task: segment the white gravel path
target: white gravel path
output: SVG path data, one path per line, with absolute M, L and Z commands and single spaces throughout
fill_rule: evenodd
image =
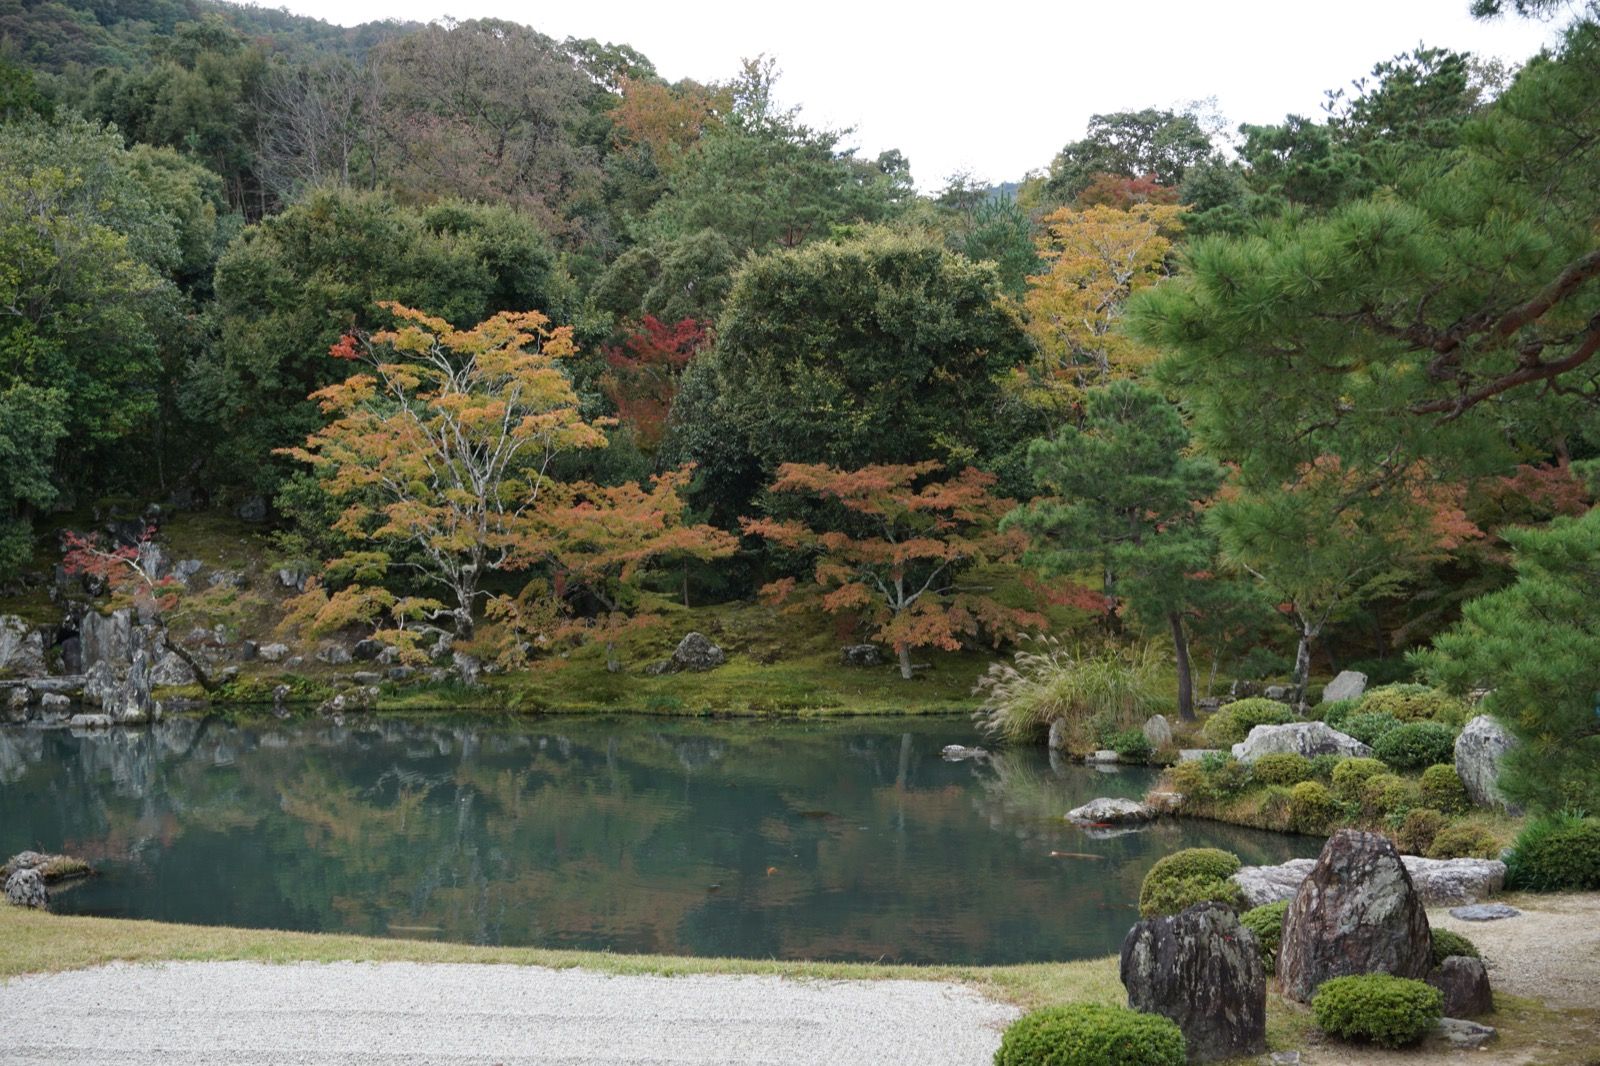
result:
M 221 962 L 112 966 L 0 981 L 0 1064 L 71 1063 L 75 1066 L 221 1064 L 532 1064 L 718 1064 L 979 1066 L 990 1062 L 1001 1030 L 1017 1013 L 954 984 L 911 981 L 803 981 L 753 976 L 613 976 L 584 971 L 497 965 L 385 963 L 273 964 Z

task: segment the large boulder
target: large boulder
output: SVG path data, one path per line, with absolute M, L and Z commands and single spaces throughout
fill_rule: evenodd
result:
M 704 635 L 698 632 L 690 632 L 679 643 L 672 656 L 672 661 L 677 669 L 695 671 L 707 671 L 723 664 L 727 660 L 724 651 Z
M 1174 735 L 1170 724 L 1167 718 L 1159 713 L 1148 718 L 1142 728 L 1143 735 L 1152 748 L 1158 750 L 1172 747 L 1174 741 Z
M 863 643 L 844 646 L 841 650 L 841 663 L 846 666 L 863 667 L 875 667 L 883 665 L 884 660 L 880 646 L 870 643 Z
M 22 677 L 38 675 L 46 672 L 45 652 L 43 634 L 20 617 L 7 615 L 0 617 L 0 672 Z
M 1492 716 L 1480 715 L 1470 720 L 1456 739 L 1454 749 L 1456 769 L 1473 804 L 1483 807 L 1509 808 L 1497 784 L 1504 756 L 1515 743 L 1514 739 Z
M 1341 672 L 1324 688 L 1321 699 L 1325 704 L 1358 698 L 1364 694 L 1368 680 L 1367 675 L 1358 671 L 1346 670 Z
M 1428 983 L 1439 989 L 1443 996 L 1443 1015 L 1452 1018 L 1474 1018 L 1491 1012 L 1494 1008 L 1492 994 L 1485 965 L 1480 959 L 1464 956 L 1449 956 L 1427 978 Z
M 1190 907 L 1179 915 L 1139 921 L 1130 931 L 1121 946 L 1120 973 L 1132 1009 L 1164 1016 L 1176 1023 L 1184 1034 L 1191 1064 L 1258 1055 L 1265 1051 L 1266 978 L 1255 935 L 1242 926 L 1234 912 L 1222 903 L 1206 902 Z
M 44 909 L 48 907 L 49 898 L 44 879 L 40 872 L 32 867 L 14 871 L 5 879 L 4 888 L 6 901 L 13 905 L 29 908 Z
M 1427 905 L 1458 904 L 1491 897 L 1503 888 L 1506 875 L 1506 864 L 1500 861 L 1465 858 L 1440 860 L 1404 855 L 1402 861 L 1419 896 Z M 1300 887 L 1315 865 L 1316 859 L 1294 859 L 1277 866 L 1245 866 L 1235 873 L 1232 879 L 1239 887 L 1244 898 L 1252 907 L 1294 898 Z
M 1068 812 L 1065 817 L 1069 821 L 1082 824 L 1116 824 L 1145 822 L 1154 818 L 1156 812 L 1146 805 L 1131 799 L 1101 797 Z
M 1382 972 L 1405 978 L 1423 979 L 1431 969 L 1431 933 L 1424 905 L 1392 841 L 1380 834 L 1346 829 L 1330 838 L 1290 904 L 1285 918 L 1277 971 L 1283 994 L 1296 1001 L 1308 1003 L 1319 984 L 1334 977 Z
M 1268 754 L 1293 753 L 1309 757 L 1324 755 L 1338 755 L 1344 757 L 1370 757 L 1373 751 L 1367 744 L 1334 729 L 1320 721 L 1272 725 L 1258 725 L 1253 728 L 1245 740 L 1233 745 L 1232 754 L 1242 762 L 1250 763 Z

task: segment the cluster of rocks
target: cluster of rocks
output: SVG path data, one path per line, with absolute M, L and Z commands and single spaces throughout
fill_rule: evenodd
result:
M 49 904 L 48 884 L 54 883 L 88 875 L 91 871 L 87 863 L 62 855 L 41 853 L 34 851 L 23 851 L 13 856 L 0 867 L 0 882 L 7 903 L 26 908 L 47 909 Z
M 1434 859 L 1415 856 L 1402 856 L 1402 862 L 1415 889 L 1424 903 L 1433 905 L 1470 903 L 1490 897 L 1503 889 L 1507 870 L 1505 862 L 1472 858 Z M 1276 866 L 1245 866 L 1235 873 L 1232 879 L 1249 905 L 1258 906 L 1293 898 L 1314 869 L 1317 859 L 1295 859 Z

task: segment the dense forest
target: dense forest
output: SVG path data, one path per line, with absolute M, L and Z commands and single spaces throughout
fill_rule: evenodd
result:
M 271 529 L 276 553 L 315 572 L 288 621 L 310 634 L 365 624 L 415 653 L 442 627 L 510 670 L 577 639 L 614 641 L 664 596 L 702 603 L 760 598 L 833 614 L 842 637 L 892 645 L 908 678 L 914 651 L 1006 642 L 1054 623 L 1088 640 L 1157 643 L 1177 666 L 1183 712 L 1200 674 L 1286 678 L 1302 693 L 1312 673 L 1353 666 L 1387 682 L 1424 670 L 1461 688 L 1556 670 L 1547 699 L 1552 752 L 1593 734 L 1595 604 L 1585 596 L 1555 614 L 1542 605 L 1597 578 L 1600 366 L 1600 23 L 1592 6 L 1479 3 L 1481 17 L 1568 19 L 1560 44 L 1515 68 L 1428 46 L 1376 62 L 1312 114 L 1226 131 L 1204 116 L 1157 107 L 1102 115 L 1022 181 L 994 188 L 960 174 L 922 195 L 901 152 L 860 157 L 845 130 L 818 128 L 778 101 L 778 65 L 757 57 L 717 82 L 665 81 L 640 51 L 489 20 L 340 27 L 283 13 L 199 0 L 0 2 L 0 575 L 15 587 L 62 558 L 58 529 L 204 507 Z M 114 560 L 122 546 L 74 540 L 79 556 Z

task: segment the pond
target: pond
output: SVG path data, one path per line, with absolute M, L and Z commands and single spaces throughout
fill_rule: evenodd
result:
M 333 724 L 321 719 L 249 725 L 179 718 L 147 729 L 93 733 L 0 728 L 0 857 L 28 847 L 80 855 L 100 874 L 57 894 L 56 909 L 64 913 L 617 952 L 919 963 L 994 964 L 1093 957 L 1115 952 L 1133 920 L 1139 882 L 1155 859 L 1185 846 L 1219 845 L 1257 864 L 1316 854 L 1320 841 L 1201 822 L 1166 822 L 1146 831 L 1113 836 L 1064 824 L 1063 812 L 1098 795 L 1140 796 L 1154 778 L 1144 768 L 1108 773 L 1052 760 L 1043 750 L 1005 750 L 988 763 L 945 762 L 942 746 L 977 742 L 965 718 L 887 718 L 781 722 L 634 717 L 489 720 L 453 717 Z

